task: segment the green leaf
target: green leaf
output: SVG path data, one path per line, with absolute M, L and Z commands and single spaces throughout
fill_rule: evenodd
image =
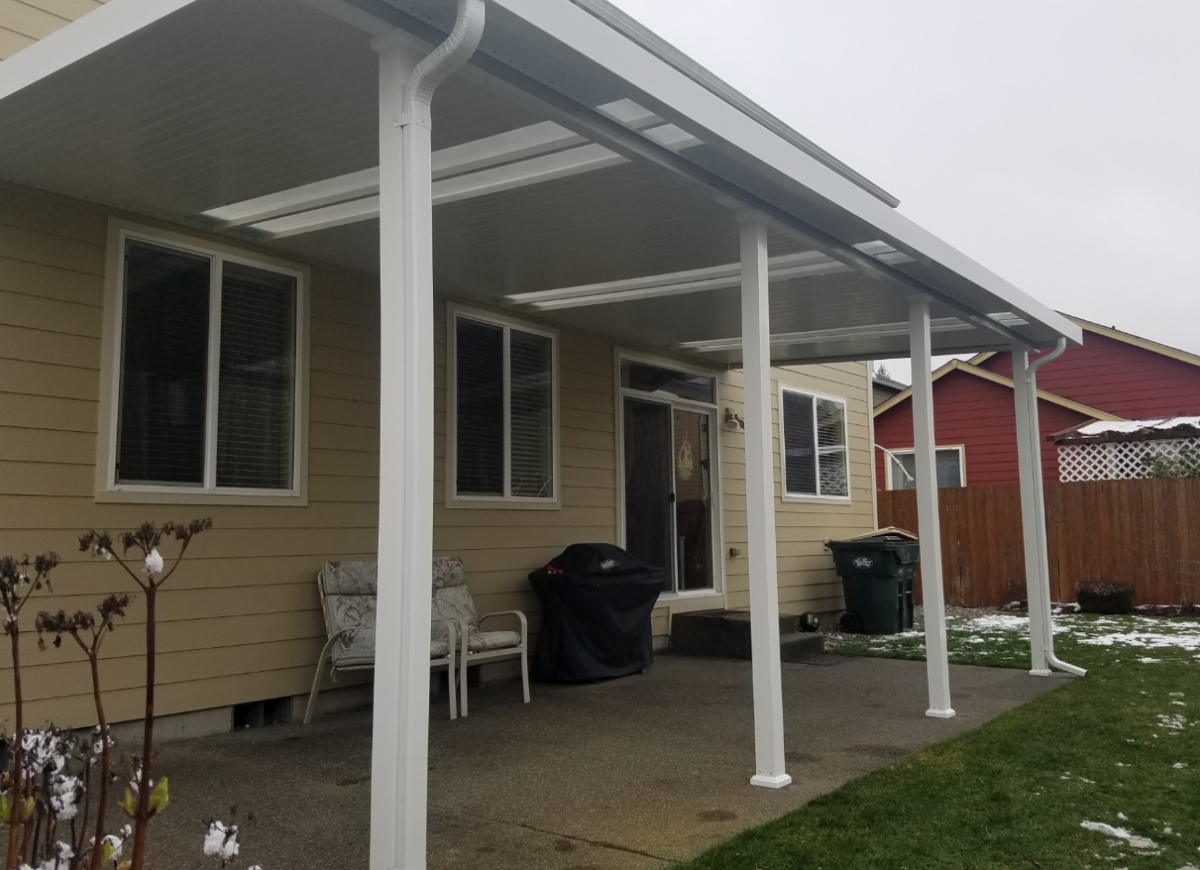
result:
M 121 806 L 129 817 L 135 817 L 137 808 L 136 804 L 136 800 L 131 790 L 127 787 Z
M 103 841 L 102 852 L 102 864 L 107 864 L 112 858 L 116 850 L 115 844 L 110 840 L 106 839 Z
M 0 797 L 0 818 L 5 822 L 11 822 L 11 798 L 9 793 L 5 792 Z
M 149 805 L 151 814 L 156 813 L 166 808 L 169 802 L 168 791 L 168 778 L 165 776 L 161 778 L 151 794 Z
M 21 821 L 27 821 L 31 816 L 35 808 L 35 799 L 32 797 L 28 797 L 24 802 L 23 809 L 21 817 Z

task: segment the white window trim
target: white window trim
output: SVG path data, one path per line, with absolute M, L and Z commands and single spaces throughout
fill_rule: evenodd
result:
M 197 505 L 220 504 L 303 506 L 307 504 L 308 462 L 309 305 L 310 273 L 307 267 L 292 262 L 175 232 L 110 218 L 108 224 L 107 253 L 104 299 L 95 501 L 100 502 Z M 116 482 L 124 304 L 125 248 L 130 239 L 208 257 L 214 260 L 210 286 L 210 341 L 205 444 L 205 484 L 201 486 L 130 484 Z M 219 330 L 211 327 L 219 324 L 221 263 L 227 261 L 287 274 L 297 279 L 295 379 L 292 486 L 288 490 L 215 487 L 215 416 L 219 390 L 214 369 L 220 363 L 214 348 L 219 348 Z
M 885 468 L 885 485 L 887 491 L 893 491 L 893 472 L 890 454 L 901 455 L 912 455 L 915 451 L 913 447 L 905 448 L 887 448 L 888 452 L 884 454 Z M 935 458 L 937 451 L 949 451 L 953 450 L 959 452 L 959 463 L 961 484 L 959 488 L 967 487 L 967 478 L 965 458 L 965 444 L 953 444 L 951 445 L 939 445 L 935 447 Z
M 786 503 L 827 503 L 847 504 L 852 502 L 853 482 L 850 463 L 851 457 L 849 425 L 849 403 L 846 397 L 821 393 L 804 386 L 780 381 L 778 385 L 777 402 L 780 485 L 781 500 Z M 814 449 L 816 434 L 816 400 L 822 399 L 839 403 L 843 408 L 843 423 L 846 442 L 847 496 L 800 493 L 789 493 L 787 486 L 786 457 L 786 437 L 783 406 L 783 397 L 785 392 L 797 393 L 814 399 L 813 412 Z M 819 453 L 815 469 L 818 489 L 820 484 Z
M 446 392 L 447 438 L 445 506 L 449 508 L 503 508 L 559 510 L 562 503 L 560 399 L 559 334 L 557 329 L 533 324 L 516 318 L 450 302 L 447 306 L 447 375 Z M 505 328 L 505 356 L 507 357 L 509 328 L 550 338 L 552 343 L 551 364 L 552 389 L 551 394 L 553 447 L 552 454 L 553 496 L 549 498 L 505 495 L 499 496 L 457 493 L 457 320 L 459 316 Z M 510 491 L 510 399 L 509 368 L 506 364 L 503 375 L 504 391 L 503 403 L 504 425 L 504 485 L 506 492 Z
M 693 410 L 712 412 L 710 436 L 714 466 L 711 473 L 714 585 L 712 589 L 676 591 L 672 590 L 660 593 L 656 606 L 669 606 L 672 613 L 704 609 L 718 599 L 725 602 L 725 559 L 722 493 L 723 467 L 719 426 L 720 373 L 672 358 L 649 355 L 616 347 L 614 351 L 614 383 L 616 434 L 617 520 L 617 546 L 625 547 L 624 418 L 624 398 L 628 396 L 679 405 Z M 680 398 L 658 396 L 621 386 L 621 366 L 623 359 L 673 370 L 713 378 L 714 400 L 711 404 Z

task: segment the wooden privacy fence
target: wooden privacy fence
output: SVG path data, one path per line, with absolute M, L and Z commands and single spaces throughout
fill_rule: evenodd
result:
M 1173 604 L 1200 599 L 1200 479 L 1157 479 L 1044 484 L 1052 596 L 1055 601 L 1074 602 L 1076 584 L 1087 579 L 1133 582 L 1140 604 Z M 1019 487 L 1013 486 L 978 486 L 939 490 L 946 603 L 964 605 L 997 605 L 1026 597 Z M 895 526 L 919 533 L 915 491 L 883 491 L 878 494 L 878 526 Z

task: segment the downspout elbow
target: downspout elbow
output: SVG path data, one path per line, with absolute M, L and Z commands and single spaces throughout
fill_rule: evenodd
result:
M 1037 370 L 1044 365 L 1052 362 L 1062 356 L 1066 349 L 1066 337 L 1060 337 L 1054 350 L 1030 362 L 1026 372 L 1027 381 L 1032 384 L 1035 378 Z
M 478 47 L 483 35 L 485 19 L 485 0 L 458 0 L 455 24 L 447 38 L 417 65 L 405 89 L 403 110 L 400 121 L 401 127 L 413 124 L 429 128 L 431 124 L 430 107 L 435 90 L 442 82 L 468 62 Z

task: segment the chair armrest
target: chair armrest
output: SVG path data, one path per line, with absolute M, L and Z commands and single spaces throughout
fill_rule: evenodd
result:
M 506 611 L 500 611 L 486 614 L 478 618 L 478 623 L 482 624 L 485 620 L 500 616 L 516 616 L 520 623 L 521 628 L 522 642 L 524 643 L 527 637 L 528 631 L 527 619 L 523 612 L 516 610 L 510 610 Z

